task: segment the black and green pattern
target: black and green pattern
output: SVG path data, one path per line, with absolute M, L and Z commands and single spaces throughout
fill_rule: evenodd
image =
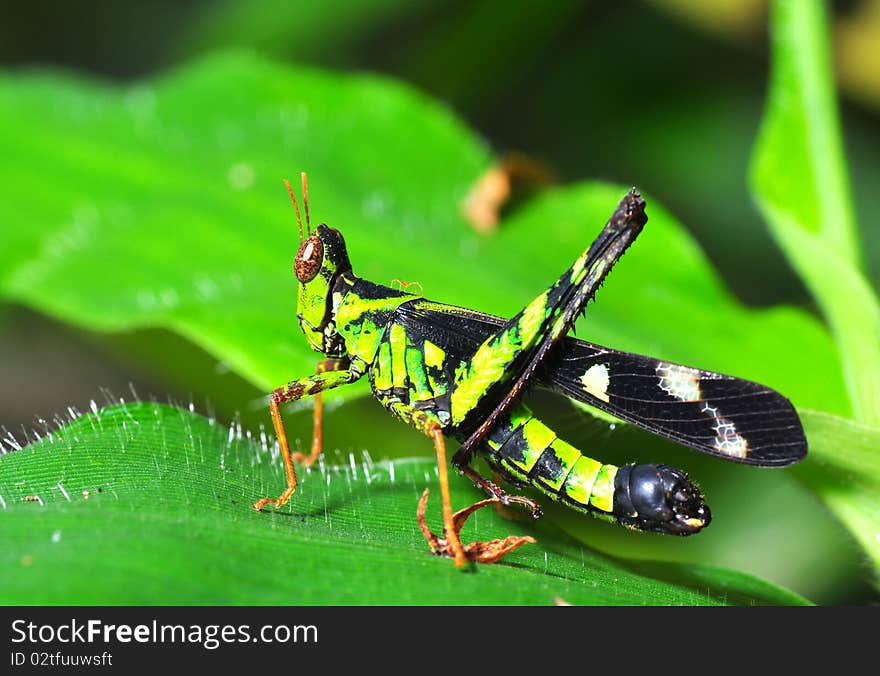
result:
M 741 379 L 617 351 L 568 337 L 574 321 L 647 221 L 643 200 L 633 191 L 626 195 L 597 239 L 557 280 L 510 320 L 440 303 L 361 279 L 353 273 L 341 233 L 322 224 L 301 245 L 296 264 L 299 289 L 299 323 L 313 348 L 335 361 L 335 370 L 297 381 L 275 392 L 284 401 L 352 382 L 366 375 L 378 400 L 395 416 L 423 432 L 440 426 L 445 436 L 457 438 L 463 445 L 453 462 L 465 467 L 477 453 L 503 478 L 516 484 L 526 484 L 574 509 L 615 520 L 631 528 L 683 535 L 697 532 L 709 523 L 710 513 L 697 487 L 680 470 L 656 464 L 613 466 L 591 458 L 561 439 L 522 402 L 522 392 L 530 383 L 553 389 L 669 439 L 721 458 L 761 466 L 786 466 L 805 457 L 806 443 L 798 417 L 788 400 L 771 389 Z

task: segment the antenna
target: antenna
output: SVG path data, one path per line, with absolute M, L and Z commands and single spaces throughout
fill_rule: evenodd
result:
M 302 243 L 303 239 L 303 233 L 302 222 L 299 207 L 293 191 L 291 186 L 288 180 L 284 178 L 284 183 L 292 201 L 295 209 L 297 218 L 300 242 Z
M 302 192 L 305 212 L 307 231 L 309 235 L 311 234 L 310 229 L 310 220 L 308 200 L 308 193 L 307 176 L 306 172 L 301 172 Z

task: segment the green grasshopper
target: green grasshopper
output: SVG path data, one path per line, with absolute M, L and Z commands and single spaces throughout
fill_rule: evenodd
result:
M 470 561 L 494 562 L 533 538 L 521 536 L 463 546 L 459 534 L 467 516 L 487 504 L 521 504 L 540 517 L 540 506 L 528 497 L 507 494 L 496 482 L 500 478 L 514 485 L 526 484 L 576 510 L 611 520 L 633 529 L 680 535 L 694 534 L 709 524 L 711 515 L 699 488 L 680 470 L 661 464 L 608 465 L 585 455 L 561 439 L 520 400 L 525 388 L 532 383 L 557 391 L 696 450 L 729 460 L 760 466 L 786 466 L 806 456 L 806 442 L 798 416 L 789 401 L 775 390 L 746 380 L 618 351 L 566 336 L 613 266 L 646 224 L 645 202 L 634 189 L 625 195 L 594 242 L 561 276 L 510 320 L 446 304 L 362 279 L 354 275 L 342 233 L 324 224 L 311 231 L 305 173 L 302 177 L 306 230 L 304 238 L 299 207 L 289 183 L 285 182 L 297 214 L 300 242 L 293 269 L 299 283 L 297 320 L 311 347 L 323 355 L 314 375 L 293 381 L 271 393 L 269 407 L 286 472 L 287 486 L 277 499 L 262 498 L 252 506 L 258 511 L 270 503 L 276 510 L 288 501 L 298 485 L 293 462 L 313 463 L 322 451 L 322 392 L 368 376 L 374 395 L 393 415 L 433 439 L 437 459 L 444 532 L 436 537 L 424 524 L 427 489 L 417 511 L 420 526 L 433 552 L 452 556 L 459 567 Z M 306 396 L 315 396 L 313 444 L 309 455 L 290 453 L 279 406 Z M 462 442 L 451 463 L 488 494 L 488 498 L 454 514 L 450 503 L 445 437 Z M 496 474 L 493 482 L 470 466 L 478 453 Z

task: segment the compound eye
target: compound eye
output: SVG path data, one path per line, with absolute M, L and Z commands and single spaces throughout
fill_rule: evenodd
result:
M 323 258 L 323 245 L 320 239 L 315 234 L 306 239 L 303 243 L 297 253 L 294 264 L 294 272 L 299 282 L 304 283 L 311 281 L 317 274 L 320 269 Z

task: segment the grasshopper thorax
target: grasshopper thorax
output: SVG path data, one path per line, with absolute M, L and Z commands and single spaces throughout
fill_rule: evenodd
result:
M 312 348 L 329 356 L 341 356 L 341 342 L 336 332 L 333 320 L 334 311 L 333 294 L 341 275 L 352 271 L 343 237 L 339 231 L 322 224 L 302 242 L 294 261 L 294 272 L 299 283 L 298 302 L 298 321 Z

